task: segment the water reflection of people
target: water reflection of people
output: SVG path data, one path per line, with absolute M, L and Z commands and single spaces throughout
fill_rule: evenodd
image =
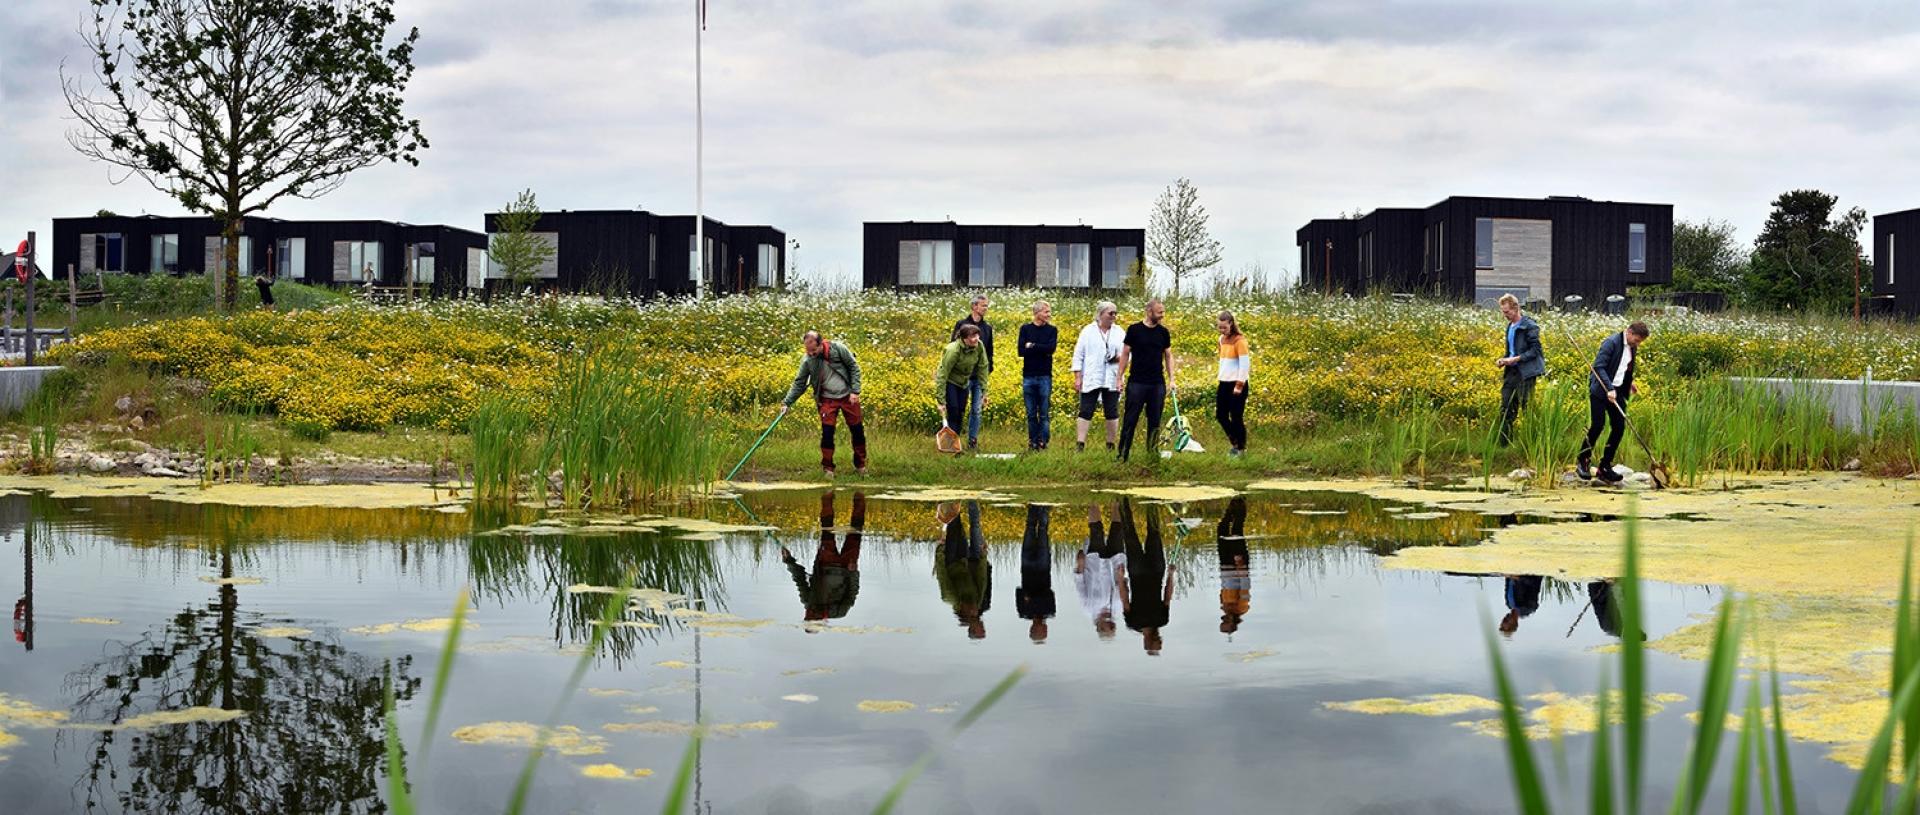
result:
M 865 515 L 865 497 L 863 492 L 853 492 L 849 528 L 843 544 L 835 544 L 836 493 L 830 491 L 821 495 L 819 542 L 810 576 L 785 547 L 781 548 L 781 556 L 797 587 L 803 607 L 803 620 L 811 622 L 842 618 L 849 612 L 857 597 L 860 579 L 858 562 Z
M 24 581 L 23 594 L 15 603 L 12 618 L 12 630 L 17 643 L 21 643 L 28 652 L 34 649 L 33 584 L 33 524 L 30 518 L 23 530 Z
M 1119 538 L 1118 523 L 1109 530 L 1103 526 L 1099 504 L 1088 508 L 1088 530 L 1086 546 L 1077 554 L 1074 571 L 1076 588 L 1083 606 L 1091 618 L 1097 635 L 1101 640 L 1112 640 L 1117 630 L 1115 619 L 1119 606 L 1119 594 L 1116 572 L 1125 562 L 1126 556 Z
M 1587 590 L 1597 624 L 1606 635 L 1618 638 L 1622 636 L 1622 626 L 1621 613 L 1614 596 L 1615 587 L 1613 579 L 1591 581 L 1588 585 Z M 1648 639 L 1645 631 L 1641 631 L 1636 635 L 1642 640 Z
M 1499 624 L 1499 630 L 1504 635 L 1510 636 L 1517 630 L 1520 621 L 1537 611 L 1544 578 L 1537 575 L 1506 576 L 1504 583 L 1504 601 L 1508 611 Z
M 1173 594 L 1173 567 L 1167 562 L 1160 530 L 1158 505 L 1148 504 L 1145 510 L 1146 537 L 1143 542 L 1134 520 L 1131 499 L 1122 498 L 1117 508 L 1119 526 L 1127 560 L 1119 566 L 1116 581 L 1120 595 L 1123 617 L 1128 628 L 1142 634 L 1143 646 L 1149 655 L 1158 655 L 1163 648 L 1162 629 L 1170 619 L 1170 604 Z
M 1230 636 L 1237 631 L 1250 608 L 1251 580 L 1249 551 L 1245 535 L 1247 508 L 1244 496 L 1235 496 L 1230 501 L 1216 529 L 1217 550 L 1220 567 L 1220 604 L 1222 613 L 1219 630 Z
M 1028 504 L 1026 508 L 1026 521 L 1020 557 L 1021 581 L 1016 591 L 1016 609 L 1019 617 L 1030 621 L 1029 637 L 1036 644 L 1044 643 L 1048 635 L 1048 619 L 1056 615 L 1056 600 L 1052 584 L 1050 525 L 1051 506 Z
M 965 505 L 965 520 L 963 524 L 960 504 L 941 504 L 936 515 L 946 528 L 943 545 L 936 547 L 935 574 L 943 600 L 950 604 L 960 625 L 966 628 L 970 639 L 983 639 L 986 635 L 983 616 L 990 606 L 991 592 L 991 566 L 986 556 L 978 501 L 967 501 Z

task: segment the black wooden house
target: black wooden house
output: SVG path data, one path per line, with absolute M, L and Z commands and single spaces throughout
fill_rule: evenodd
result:
M 1910 263 L 1901 265 L 1902 254 L 1908 257 L 1920 257 L 1920 208 L 1875 216 L 1873 226 L 1873 256 L 1877 259 L 1873 266 L 1873 293 L 1877 302 L 1876 312 L 1885 311 L 1910 317 L 1920 317 L 1920 267 Z
M 241 275 L 271 274 L 277 278 L 319 285 L 417 286 L 428 293 L 447 294 L 459 291 L 474 270 L 484 270 L 485 237 L 477 232 L 441 225 L 416 225 L 386 221 L 299 221 L 249 216 L 243 219 L 239 244 Z M 223 224 L 205 216 L 178 217 L 107 215 L 54 220 L 53 271 L 63 276 L 70 265 L 79 273 L 194 274 L 219 269 L 223 259 Z
M 667 216 L 640 210 L 585 210 L 543 212 L 530 232 L 554 247 L 556 253 L 536 273 L 537 284 L 565 291 L 640 297 L 695 294 L 695 216 Z M 707 217 L 703 233 L 707 243 L 706 270 L 709 294 L 724 294 L 785 287 L 786 237 L 780 230 L 764 225 L 732 226 Z M 500 231 L 500 212 L 485 215 L 485 227 L 491 237 Z M 500 286 L 501 272 L 496 267 L 487 273 L 494 286 Z
M 1634 286 L 1672 282 L 1672 205 L 1593 201 L 1575 196 L 1538 199 L 1451 197 L 1424 209 L 1378 209 L 1359 219 L 1311 221 L 1296 233 L 1303 273 L 1299 285 L 1306 290 L 1363 294 L 1375 292 L 1426 294 L 1487 304 L 1510 292 L 1525 302 L 1562 302 L 1572 295 L 1593 306 Z
M 864 288 L 1011 287 L 1118 289 L 1144 254 L 1144 229 L 1105 229 L 1086 226 L 1002 226 L 966 225 L 946 222 L 869 222 L 864 225 L 862 282 Z

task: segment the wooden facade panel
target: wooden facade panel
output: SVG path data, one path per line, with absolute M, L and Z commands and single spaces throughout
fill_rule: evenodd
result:
M 1876 310 L 1912 317 L 1920 316 L 1920 209 L 1874 216 L 1872 230 L 1873 294 L 1882 301 Z
M 1003 285 L 1011 287 L 1054 287 L 1059 284 L 1058 253 L 1061 244 L 1086 246 L 1087 288 L 1098 289 L 1104 277 L 1106 249 L 1130 249 L 1136 258 L 1144 254 L 1144 229 L 1100 229 L 1084 226 L 1043 226 L 963 225 L 947 222 L 871 222 L 864 225 L 862 283 L 865 288 L 891 288 L 917 285 L 901 281 L 915 278 L 902 275 L 905 258 L 898 247 L 901 241 L 941 240 L 953 242 L 953 287 L 968 287 L 972 244 L 1000 244 L 1003 248 L 1004 267 Z

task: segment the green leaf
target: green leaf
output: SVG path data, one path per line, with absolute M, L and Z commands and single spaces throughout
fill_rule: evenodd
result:
M 1719 746 L 1726 729 L 1726 716 L 1737 670 L 1747 608 L 1730 597 L 1721 606 L 1716 616 L 1711 652 L 1702 684 L 1698 714 L 1699 718 L 1687 768 L 1676 790 L 1671 812 L 1698 813 L 1711 781 Z
M 1591 772 L 1589 812 L 1595 815 L 1610 815 L 1614 812 L 1613 795 L 1614 780 L 1612 771 L 1610 705 L 1610 683 L 1607 671 L 1603 665 L 1596 703 L 1596 721 Z
M 693 783 L 694 773 L 700 754 L 705 731 L 705 722 L 697 722 L 675 776 L 674 782 L 667 799 L 661 810 L 664 815 L 683 815 L 687 809 L 687 801 Z
M 388 799 L 395 815 L 412 815 L 415 809 L 406 778 L 404 751 L 398 735 L 395 708 L 395 694 L 390 668 L 384 682 L 383 720 L 384 725 L 388 783 Z
M 421 743 L 420 761 L 425 762 L 436 731 L 442 710 L 469 604 L 469 590 L 463 587 L 458 596 L 445 642 L 436 669 L 435 678 L 431 690 Z
M 1778 766 L 1779 803 L 1781 815 L 1797 815 L 1797 804 L 1785 731 L 1783 707 L 1776 659 L 1770 659 L 1769 671 L 1771 688 L 1773 717 L 1773 747 Z
M 1544 815 L 1550 812 L 1541 777 L 1530 749 L 1521 720 L 1517 698 L 1499 649 L 1498 640 L 1493 633 L 1494 627 L 1490 619 L 1482 619 L 1486 642 L 1493 669 L 1497 696 L 1501 706 L 1501 717 L 1518 810 L 1526 815 Z
M 1754 762 L 1754 747 L 1757 732 L 1765 726 L 1760 720 L 1758 697 L 1758 677 L 1750 686 L 1743 717 L 1734 764 L 1732 787 L 1728 809 L 1729 813 L 1746 813 L 1752 780 L 1750 775 Z
M 556 725 L 567 703 L 578 689 L 607 635 L 625 607 L 627 596 L 624 592 L 610 595 L 604 607 L 597 625 L 593 626 L 590 638 L 539 733 L 518 777 L 506 811 L 510 815 L 521 815 L 524 811 L 534 775 L 539 761 L 544 755 L 549 734 Z
M 1627 504 L 1622 574 L 1616 586 L 1622 624 L 1621 673 L 1623 720 L 1623 752 L 1626 813 L 1637 815 L 1641 805 L 1645 744 L 1645 666 L 1639 574 L 1637 497 L 1629 494 Z

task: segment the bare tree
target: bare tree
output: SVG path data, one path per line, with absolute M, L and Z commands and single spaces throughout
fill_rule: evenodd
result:
M 385 161 L 418 164 L 416 154 L 428 146 L 417 121 L 402 116 L 402 95 L 412 75 L 417 28 L 389 46 L 388 33 L 395 21 L 391 0 L 92 0 L 91 31 L 83 31 L 93 75 L 90 82 L 62 74 L 67 104 L 79 123 L 68 139 L 83 155 L 135 173 L 191 211 L 206 213 L 224 224 L 223 307 L 235 306 L 239 270 L 238 245 L 243 219 L 286 197 L 314 199 L 341 186 L 347 173 Z
M 1209 217 L 1205 209 L 1197 200 L 1197 189 L 1187 178 L 1180 178 L 1160 195 L 1155 204 L 1149 221 L 1147 253 L 1153 264 L 1165 270 L 1172 278 L 1174 296 L 1178 296 L 1182 279 L 1197 275 L 1219 264 L 1222 260 L 1220 243 L 1210 236 L 1207 225 Z

